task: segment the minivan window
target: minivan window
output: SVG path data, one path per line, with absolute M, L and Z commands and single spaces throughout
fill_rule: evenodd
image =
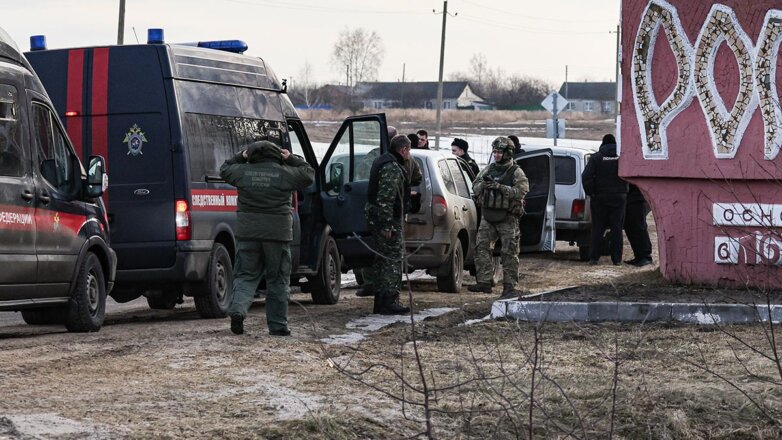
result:
M 192 181 L 202 181 L 207 177 L 214 177 L 219 176 L 219 169 L 225 161 L 244 149 L 253 142 L 264 139 L 282 147 L 282 136 L 283 128 L 281 122 L 237 117 L 230 117 L 204 114 L 188 113 L 185 116 L 185 123 L 188 139 L 191 175 Z
M 576 162 L 575 158 L 568 156 L 554 156 L 555 176 L 555 184 L 571 185 L 576 183 Z
M 26 171 L 23 153 L 20 144 L 20 134 L 18 117 L 17 100 L 17 91 L 15 87 L 10 85 L 0 84 L 0 176 L 12 176 L 16 177 L 24 175 Z
M 349 181 L 357 181 L 368 180 L 370 174 L 371 166 L 374 161 L 380 154 L 380 132 L 379 121 L 375 120 L 367 120 L 365 121 L 355 121 L 351 124 L 352 128 L 347 129 L 343 134 L 329 161 L 329 165 L 325 170 L 329 170 L 332 164 L 336 162 L 342 163 L 344 175 L 349 176 Z M 350 159 L 351 147 L 351 135 L 352 134 L 353 163 L 352 165 Z M 355 166 L 355 170 L 351 170 L 351 165 Z
M 55 116 L 48 108 L 40 104 L 33 104 L 33 122 L 36 135 L 35 139 L 36 147 L 38 152 L 39 168 L 42 177 L 57 190 L 68 193 L 75 185 L 73 172 L 75 159 L 72 155 L 64 136 L 55 122 Z
M 438 166 L 445 185 L 448 192 L 455 195 L 458 195 L 453 178 L 449 170 L 448 165 L 446 160 L 442 160 L 438 162 Z
M 470 191 L 468 187 L 468 184 L 457 161 L 455 160 L 447 160 L 447 164 L 450 169 L 454 182 L 458 195 L 464 198 L 471 198 Z

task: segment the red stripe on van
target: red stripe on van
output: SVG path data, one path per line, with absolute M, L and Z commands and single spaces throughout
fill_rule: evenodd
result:
M 68 54 L 67 81 L 66 104 L 66 112 L 73 111 L 77 112 L 78 116 L 66 117 L 66 129 L 76 151 L 77 155 L 81 158 L 83 145 L 82 131 L 83 99 L 84 65 L 84 49 L 71 49 Z
M 92 154 L 104 157 L 106 164 L 106 171 L 108 174 L 110 166 L 108 155 L 108 105 L 107 107 L 108 94 L 109 48 L 94 48 L 93 53 L 92 94 L 91 108 L 92 120 Z M 104 194 L 104 202 L 108 209 L 108 199 L 107 194 Z

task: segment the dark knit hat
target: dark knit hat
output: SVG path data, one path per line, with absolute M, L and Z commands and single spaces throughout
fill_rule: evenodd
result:
M 617 143 L 615 137 L 611 134 L 606 134 L 602 139 L 602 145 L 611 144 L 615 144 Z
M 463 139 L 459 138 L 455 138 L 451 144 L 452 146 L 456 146 L 460 148 L 465 152 L 469 151 L 468 150 L 468 142 Z
M 255 142 L 249 145 L 247 149 L 247 161 L 251 163 L 257 163 L 266 160 L 270 160 L 282 163 L 282 157 L 280 148 L 272 142 L 267 141 L 263 141 Z

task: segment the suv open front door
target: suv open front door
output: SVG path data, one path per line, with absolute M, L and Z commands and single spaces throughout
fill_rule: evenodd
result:
M 520 230 L 521 234 L 520 245 L 521 252 L 531 252 L 542 251 L 553 252 L 555 248 L 555 203 L 555 180 L 553 152 L 549 149 L 544 149 L 524 153 L 515 157 L 516 163 L 521 167 L 528 179 L 530 189 L 525 199 L 525 213 L 520 220 Z
M 368 187 L 370 170 L 373 161 L 388 150 L 387 127 L 384 113 L 351 117 L 345 120 L 325 155 L 318 170 L 318 177 L 324 217 L 332 230 L 340 252 L 348 267 L 359 267 L 371 261 L 372 253 L 359 239 L 355 238 L 354 233 L 365 239 L 369 238 L 369 229 L 365 218 L 364 209 L 368 196 Z

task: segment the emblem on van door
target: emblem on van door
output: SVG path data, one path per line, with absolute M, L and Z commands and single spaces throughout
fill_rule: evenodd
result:
M 127 154 L 134 156 L 143 155 L 142 148 L 144 142 L 147 142 L 144 132 L 142 132 L 140 127 L 135 123 L 129 130 L 122 142 L 127 144 L 129 150 Z

